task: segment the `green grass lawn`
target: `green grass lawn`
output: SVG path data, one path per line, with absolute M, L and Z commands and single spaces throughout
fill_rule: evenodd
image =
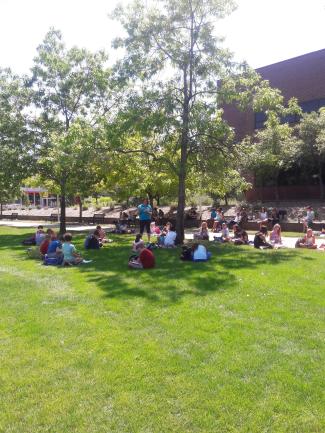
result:
M 45 267 L 35 260 L 28 259 L 20 242 L 28 232 L 20 229 L 0 228 L 0 432 L 11 433 L 140 433 L 195 432 L 296 433 L 325 432 L 325 256 L 322 252 L 297 250 L 257 251 L 250 247 L 212 246 L 213 259 L 206 263 L 184 263 L 179 260 L 179 250 L 156 250 L 157 268 L 149 271 L 127 270 L 127 261 L 130 251 L 130 237 L 118 237 L 102 251 L 87 252 L 86 257 L 94 259 L 92 263 L 74 268 Z M 76 241 L 82 251 L 82 240 L 80 236 Z

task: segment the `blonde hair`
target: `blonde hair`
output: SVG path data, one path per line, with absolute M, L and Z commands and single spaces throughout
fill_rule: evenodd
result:
M 281 237 L 281 228 L 280 224 L 275 224 L 273 227 L 273 231 L 276 230 L 278 230 L 278 233 Z

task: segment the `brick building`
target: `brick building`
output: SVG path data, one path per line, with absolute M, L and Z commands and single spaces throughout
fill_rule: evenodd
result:
M 297 98 L 301 107 L 304 112 L 316 111 L 321 107 L 325 106 L 325 49 L 259 68 L 257 71 L 263 78 L 269 81 L 271 86 L 280 89 L 286 101 L 293 97 Z M 280 185 L 279 193 L 281 199 L 293 199 L 318 198 L 320 193 L 319 188 L 311 173 L 310 180 L 308 178 L 300 179 L 298 168 L 294 168 L 285 176 L 283 176 L 283 185 Z M 241 113 L 235 106 L 226 106 L 224 109 L 224 117 L 235 130 L 239 140 L 247 135 L 253 134 L 254 130 L 262 128 L 265 118 L 264 113 L 254 113 L 251 109 Z M 253 189 L 247 193 L 247 200 L 273 200 L 275 197 L 275 187 L 266 185 L 260 186 L 255 185 Z

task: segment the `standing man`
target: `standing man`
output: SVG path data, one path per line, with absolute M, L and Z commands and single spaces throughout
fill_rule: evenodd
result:
M 148 242 L 150 242 L 150 224 L 151 220 L 152 210 L 151 206 L 148 204 L 148 200 L 144 199 L 142 204 L 138 206 L 138 212 L 140 224 L 140 231 L 141 235 L 143 234 L 144 230 L 145 228 L 147 233 L 148 238 Z

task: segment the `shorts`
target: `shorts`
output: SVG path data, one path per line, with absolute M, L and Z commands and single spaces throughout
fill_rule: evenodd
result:
M 140 234 L 143 234 L 144 233 L 144 229 L 146 229 L 147 234 L 150 234 L 151 230 L 150 232 L 150 227 L 151 221 L 149 220 L 140 220 Z

